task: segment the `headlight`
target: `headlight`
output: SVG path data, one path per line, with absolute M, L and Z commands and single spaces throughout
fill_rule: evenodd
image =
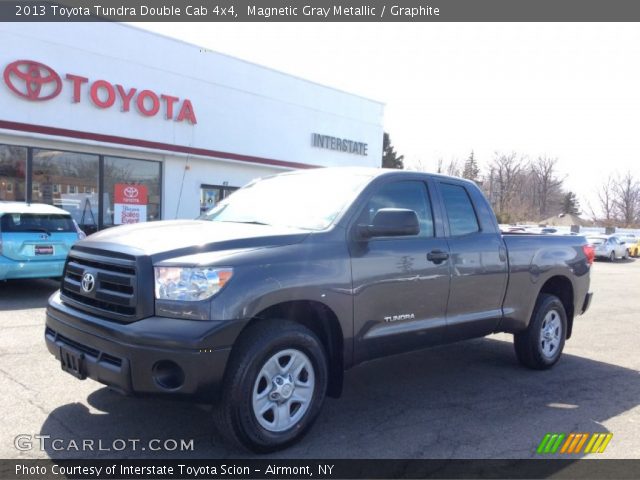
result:
M 155 279 L 155 299 L 162 300 L 196 301 L 208 299 L 217 293 L 229 280 L 233 274 L 233 268 L 221 268 L 199 267 L 190 268 L 176 267 L 154 267 Z

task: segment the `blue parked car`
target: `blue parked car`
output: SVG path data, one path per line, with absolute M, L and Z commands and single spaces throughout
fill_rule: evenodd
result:
M 29 204 L 18 202 L 0 202 L 0 280 L 24 278 L 44 278 L 61 277 L 66 257 L 72 245 L 80 238 L 84 236 L 69 213 L 59 208 L 44 204 Z

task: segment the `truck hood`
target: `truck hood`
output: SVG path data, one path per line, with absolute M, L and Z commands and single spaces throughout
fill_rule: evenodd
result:
M 80 248 L 84 247 L 116 251 L 132 255 L 149 255 L 158 260 L 215 251 L 259 248 L 264 247 L 283 246 L 301 242 L 309 235 L 308 231 L 285 227 L 199 220 L 170 220 L 119 226 L 98 232 L 77 243 Z

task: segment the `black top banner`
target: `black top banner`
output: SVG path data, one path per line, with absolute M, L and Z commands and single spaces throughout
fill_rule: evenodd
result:
M 151 22 L 383 22 L 565 22 L 640 21 L 640 2 L 636 0 L 416 0 L 397 2 L 383 0 L 355 1 L 293 0 L 288 1 L 268 0 L 192 0 L 130 1 L 70 0 L 62 2 L 0 0 L 0 22 L 32 22 L 36 21 L 53 22 L 112 21 Z

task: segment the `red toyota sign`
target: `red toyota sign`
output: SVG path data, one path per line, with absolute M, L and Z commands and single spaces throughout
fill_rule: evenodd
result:
M 148 194 L 147 187 L 143 185 L 115 184 L 114 187 L 114 203 L 119 204 L 132 204 L 145 205 L 149 202 L 147 200 Z
M 51 68 L 41 63 L 27 60 L 20 60 L 12 63 L 7 66 L 4 71 L 4 80 L 9 89 L 19 96 L 32 101 L 44 101 L 54 98 L 59 95 L 62 89 L 62 82 L 59 75 Z
M 83 102 L 83 86 L 87 83 L 91 103 L 98 108 L 105 109 L 118 105 L 122 112 L 130 112 L 132 103 L 141 115 L 152 118 L 162 111 L 164 119 L 179 122 L 187 121 L 194 126 L 197 122 L 195 111 L 190 100 L 145 89 L 141 90 L 112 83 L 102 79 L 91 81 L 86 77 L 74 74 L 68 73 L 64 76 L 72 92 L 71 98 L 73 103 Z M 41 101 L 50 100 L 60 95 L 63 88 L 63 83 L 59 74 L 50 67 L 39 62 L 28 60 L 18 60 L 8 65 L 4 71 L 4 81 L 8 88 L 17 95 L 31 101 Z

